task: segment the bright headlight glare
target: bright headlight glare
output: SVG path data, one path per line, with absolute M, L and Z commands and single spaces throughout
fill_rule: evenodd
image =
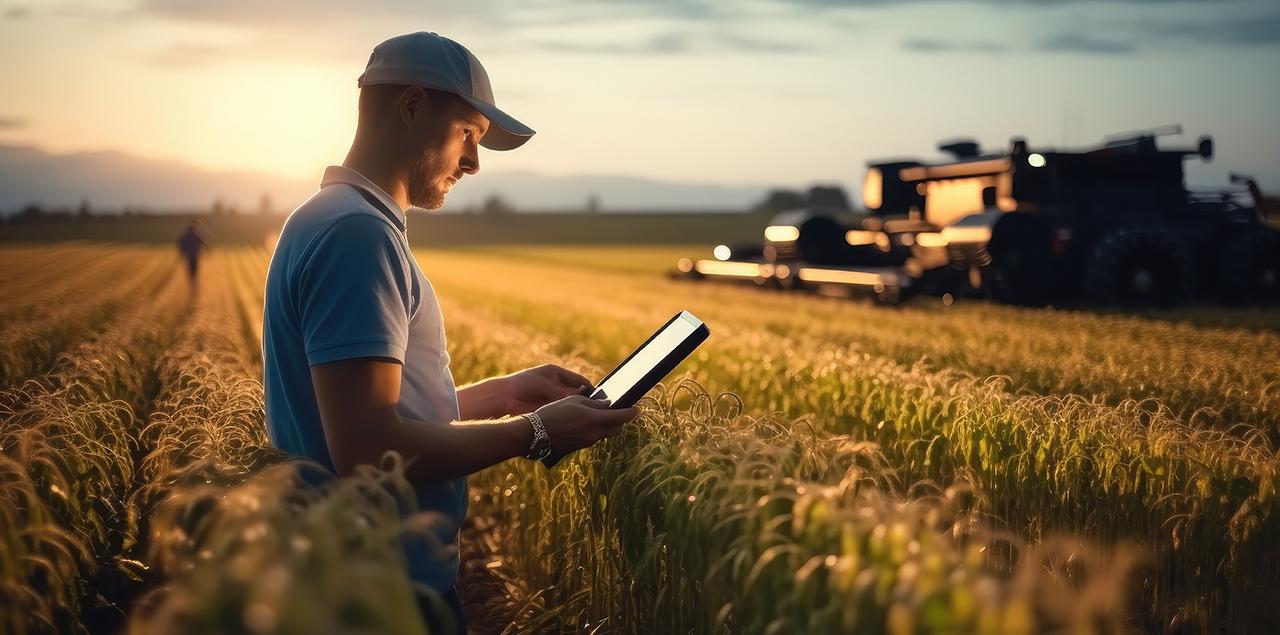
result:
M 779 225 L 777 226 L 770 226 L 765 229 L 764 234 L 765 239 L 774 242 L 788 242 L 796 240 L 800 234 L 799 228 L 789 225 Z

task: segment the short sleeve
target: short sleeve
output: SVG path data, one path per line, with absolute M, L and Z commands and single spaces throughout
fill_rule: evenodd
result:
M 412 273 L 394 230 L 379 218 L 364 214 L 352 214 L 337 221 L 318 239 L 297 278 L 300 324 L 308 364 L 312 366 L 338 360 L 368 357 L 392 358 L 403 364 L 407 345 L 410 308 L 412 304 Z

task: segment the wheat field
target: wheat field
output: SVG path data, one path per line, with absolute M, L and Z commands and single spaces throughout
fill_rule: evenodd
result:
M 663 275 L 678 247 L 506 247 L 418 251 L 417 258 L 441 298 L 457 384 L 550 361 L 598 378 L 678 309 L 689 309 L 709 324 L 713 337 L 642 403 L 642 415 L 621 435 L 571 457 L 551 471 L 529 461 L 512 460 L 473 476 L 460 583 L 473 633 L 1254 633 L 1280 630 L 1280 458 L 1280 334 L 1276 312 L 1210 311 L 1133 315 L 923 301 L 892 309 L 854 301 L 671 280 Z M 262 415 L 260 324 L 268 250 L 231 246 L 210 252 L 193 289 L 170 249 L 69 242 L 0 247 L 0 633 L 426 633 L 396 546 L 397 536 L 429 527 L 431 514 L 412 509 L 398 456 L 345 480 L 324 479 L 268 447 Z

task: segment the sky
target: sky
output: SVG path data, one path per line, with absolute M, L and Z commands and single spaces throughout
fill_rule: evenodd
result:
M 1181 123 L 1186 133 L 1165 143 L 1193 146 L 1199 134 L 1214 135 L 1219 154 L 1211 164 L 1190 163 L 1191 185 L 1223 185 L 1229 170 L 1257 175 L 1264 189 L 1280 190 L 1280 0 L 467 0 L 450 2 L 397 0 L 163 0 L 47 2 L 0 0 L 0 144 L 31 144 L 52 152 L 116 150 L 151 158 L 177 159 L 207 168 L 256 170 L 296 178 L 318 178 L 325 165 L 341 162 L 355 129 L 356 81 L 374 44 L 392 35 L 419 30 L 437 31 L 463 43 L 486 65 L 499 106 L 539 131 L 531 142 L 513 153 L 483 152 L 480 169 L 533 170 L 548 175 L 609 174 L 688 182 L 795 186 L 828 181 L 858 188 L 867 160 L 907 156 L 935 158 L 938 140 L 971 136 L 989 150 L 1005 149 L 1011 136 L 1026 136 L 1034 147 L 1086 146 L 1112 133 Z

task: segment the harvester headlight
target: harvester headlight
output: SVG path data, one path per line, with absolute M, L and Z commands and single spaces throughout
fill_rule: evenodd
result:
M 1033 153 L 1027 156 L 1027 161 L 1030 166 L 1034 168 L 1040 168 L 1046 166 L 1046 158 L 1041 154 L 1037 153 Z
M 916 244 L 922 247 L 942 247 L 947 245 L 947 241 L 940 232 L 921 232 L 916 235 Z
M 731 249 L 725 245 L 717 245 L 713 251 L 713 255 L 717 260 L 724 261 L 729 260 L 732 255 Z
M 888 234 L 882 233 L 878 233 L 875 237 L 875 243 L 880 250 L 885 253 L 889 253 L 891 246 L 891 242 Z
M 881 232 L 862 230 L 849 230 L 846 234 L 846 242 L 852 246 L 858 246 L 871 245 L 876 243 L 876 238 Z
M 791 225 L 778 225 L 776 226 L 769 226 L 765 228 L 764 235 L 765 239 L 772 242 L 790 242 L 796 240 L 800 234 L 799 228 Z

